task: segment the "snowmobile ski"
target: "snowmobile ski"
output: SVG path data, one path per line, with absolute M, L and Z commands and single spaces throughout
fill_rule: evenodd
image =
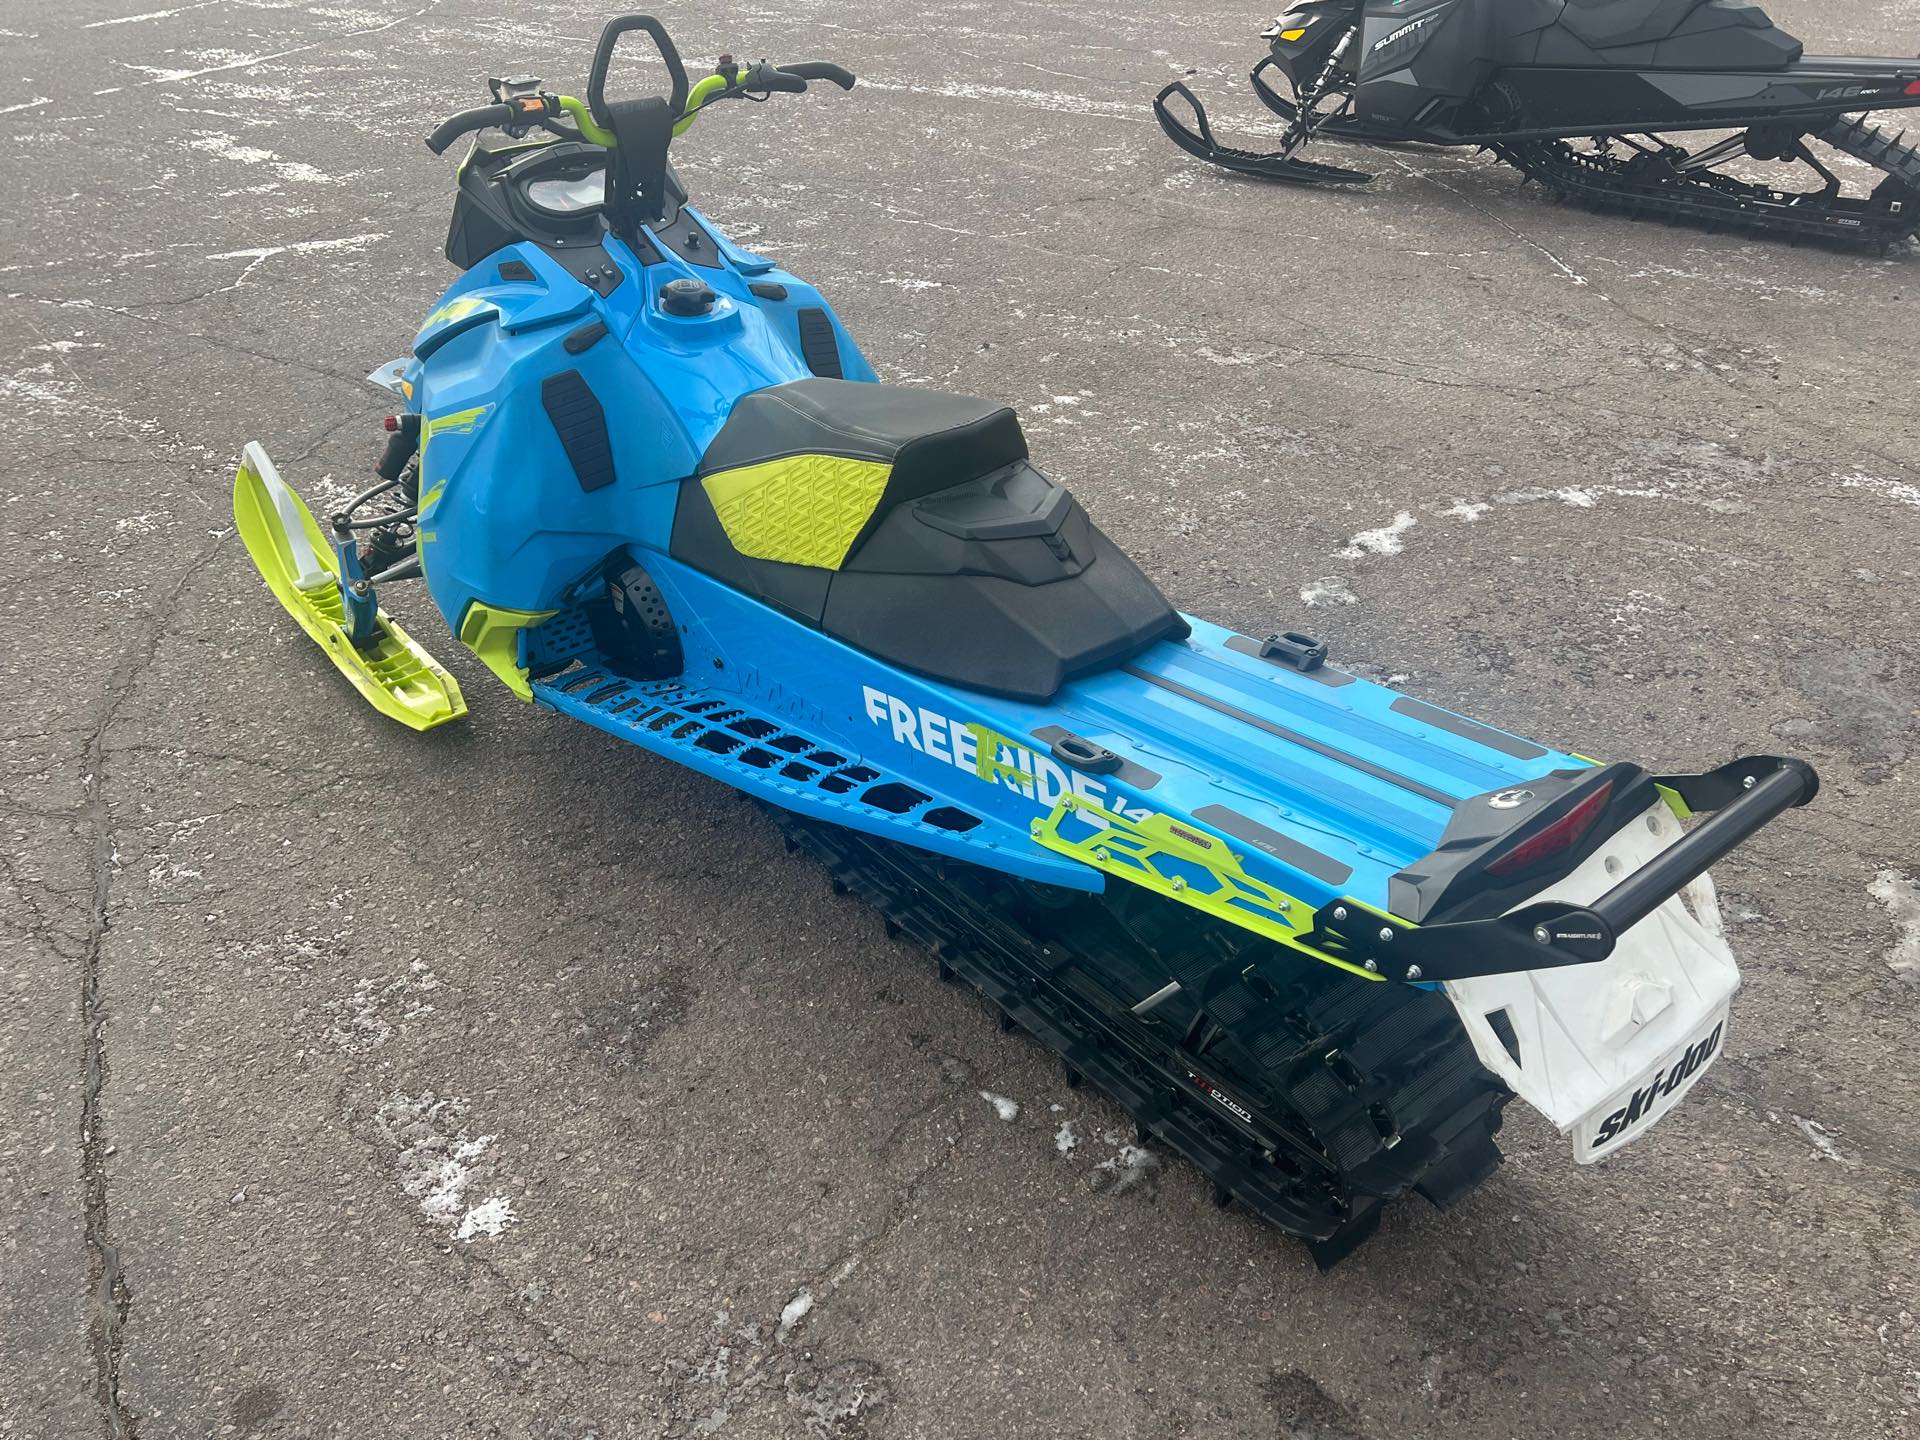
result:
M 459 172 L 446 252 L 462 275 L 431 308 L 406 357 L 370 377 L 400 399 L 371 485 L 321 527 L 253 445 L 236 479 L 235 515 L 257 566 L 287 610 L 382 712 L 420 729 L 464 713 L 458 687 L 380 608 L 381 591 L 418 581 L 452 633 L 513 695 L 750 796 L 845 889 L 863 899 L 1134 1117 L 1135 1124 L 1331 1264 L 1368 1236 L 1386 1203 L 1409 1190 L 1452 1205 L 1494 1173 L 1502 1108 L 1517 1096 L 1559 1127 L 1583 1163 L 1602 1159 L 1664 1119 L 1723 1051 L 1739 971 L 1721 933 L 1708 868 L 1819 788 L 1801 761 L 1756 755 L 1690 776 L 1594 762 L 1433 706 L 1340 668 L 1323 639 L 1291 631 L 1256 639 L 1181 613 L 1035 459 L 1012 409 L 974 397 L 884 385 L 826 298 L 802 278 L 737 246 L 691 203 L 667 157 L 708 108 L 855 80 L 831 63 L 719 65 L 695 82 L 657 19 L 628 15 L 602 32 L 584 102 L 517 79 L 430 135 L 435 153 L 481 131 Z M 667 96 L 610 99 L 606 76 L 624 36 L 646 34 L 666 65 Z
M 1265 153 L 1223 146 L 1216 140 L 1204 107 L 1185 82 L 1176 82 L 1164 88 L 1154 101 L 1156 117 L 1164 132 L 1179 146 L 1202 160 L 1222 168 L 1261 179 L 1298 184 L 1364 184 L 1376 178 L 1370 173 L 1299 159 L 1288 153 Z M 1195 114 L 1192 125 L 1175 116 L 1170 102 L 1177 98 L 1185 102 Z
M 382 610 L 372 609 L 362 638 L 356 639 L 336 554 L 305 504 L 282 479 L 262 447 L 249 443 L 236 473 L 233 502 L 237 528 L 252 559 L 275 597 L 355 687 L 380 712 L 416 730 L 427 730 L 466 715 L 466 705 L 457 681 Z
M 1313 138 L 1385 146 L 1419 144 L 1485 149 L 1564 198 L 1637 216 L 1886 249 L 1920 230 L 1920 156 L 1863 118 L 1868 113 L 1920 106 L 1920 62 L 1813 56 L 1745 0 L 1632 0 L 1605 4 L 1560 0 L 1303 0 L 1262 33 L 1270 49 L 1250 75 L 1257 98 L 1288 124 L 1279 154 L 1264 156 L 1219 144 L 1203 107 L 1181 81 L 1161 92 L 1154 109 L 1164 131 L 1189 154 L 1238 174 L 1299 184 L 1350 183 L 1356 171 L 1321 176 L 1296 153 Z M 1877 168 L 1884 177 L 1868 195 L 1849 195 L 1817 145 Z M 1799 183 L 1758 179 L 1751 162 L 1793 164 L 1805 178 Z M 1735 132 L 1691 149 L 1668 137 L 1695 131 Z M 1193 106 L 1195 124 L 1177 119 L 1167 103 L 1177 95 Z M 1269 71 L 1289 79 L 1291 98 L 1269 83 Z

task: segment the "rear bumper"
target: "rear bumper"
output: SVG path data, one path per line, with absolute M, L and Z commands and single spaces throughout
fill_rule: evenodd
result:
M 1660 909 L 1717 862 L 1783 812 L 1810 802 L 1819 790 L 1818 776 L 1811 766 L 1797 759 L 1756 755 L 1699 775 L 1653 777 L 1653 783 L 1680 803 L 1674 808 L 1689 813 L 1711 812 L 1709 819 L 1634 865 L 1603 872 L 1600 888 L 1582 886 L 1578 901 L 1553 885 L 1520 907 L 1490 918 L 1411 926 L 1351 903 L 1329 905 L 1318 912 L 1312 942 L 1396 980 L 1435 982 L 1599 963 L 1613 955 L 1625 934 Z

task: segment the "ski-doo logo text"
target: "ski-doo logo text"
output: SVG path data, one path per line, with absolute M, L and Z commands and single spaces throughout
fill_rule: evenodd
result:
M 984 783 L 996 783 L 1050 810 L 1071 793 L 1132 819 L 1150 818 L 1152 811 L 1133 808 L 1109 796 L 1108 787 L 1093 776 L 1067 770 L 1049 756 L 1026 747 L 983 726 L 977 726 L 907 702 L 872 687 L 863 687 L 865 711 L 872 723 L 888 729 L 893 739 L 925 756 L 951 766 Z M 980 755 L 982 734 L 993 740 L 993 755 Z
M 1715 1027 L 1709 1036 L 1690 1047 L 1672 1067 L 1655 1074 L 1647 1085 L 1635 1091 L 1627 1104 L 1614 1112 L 1603 1122 L 1591 1148 L 1598 1149 L 1609 1144 L 1643 1121 L 1650 1119 L 1658 1102 L 1671 1095 L 1687 1083 L 1716 1053 L 1724 1028 L 1724 1024 Z

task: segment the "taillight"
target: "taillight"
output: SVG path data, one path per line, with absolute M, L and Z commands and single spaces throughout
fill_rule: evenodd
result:
M 1909 96 L 1920 95 L 1920 79 L 1909 83 L 1905 89 L 1904 93 Z
M 1589 832 L 1605 810 L 1614 789 L 1613 781 L 1608 781 L 1597 788 L 1565 815 L 1486 866 L 1487 874 L 1507 875 L 1526 870 L 1551 857 L 1571 849 Z

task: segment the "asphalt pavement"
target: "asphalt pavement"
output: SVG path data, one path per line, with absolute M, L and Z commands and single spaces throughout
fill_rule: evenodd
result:
M 1722 1059 L 1678 1114 L 1609 1165 L 1581 1169 L 1546 1123 L 1510 1108 L 1504 1169 L 1452 1213 L 1400 1203 L 1372 1242 L 1329 1276 L 1166 1154 L 1133 1154 L 1125 1118 L 957 989 L 719 786 L 513 699 L 407 594 L 391 603 L 466 687 L 467 722 L 417 737 L 362 704 L 265 591 L 231 528 L 229 485 L 241 444 L 259 438 L 310 498 L 348 493 L 377 457 L 385 398 L 359 377 L 401 351 L 441 288 L 452 170 L 420 137 L 514 70 L 578 92 L 603 14 L 582 4 L 464 0 L 16 0 L 0 9 L 0 562 L 9 632 L 0 647 L 0 1437 L 766 1437 L 1410 1440 L 1414 1437 L 1896 1437 L 1920 1432 L 1920 755 L 1920 428 L 1912 401 L 1920 248 L 1879 258 L 1664 227 L 1557 207 L 1488 158 L 1421 151 L 1323 157 L 1379 170 L 1361 192 L 1280 191 L 1196 168 L 1153 127 L 1150 94 L 1189 71 L 1228 133 L 1269 144 L 1276 128 L 1244 87 L 1267 13 L 1214 0 L 1153 14 L 1109 0 L 674 5 L 666 16 L 689 55 L 838 59 L 864 83 L 710 117 L 680 149 L 695 200 L 735 236 L 823 286 L 886 378 L 1004 398 L 1021 407 L 1036 453 L 1183 608 L 1250 632 L 1313 629 L 1361 672 L 1555 746 L 1674 769 L 1782 749 L 1818 764 L 1826 790 L 1718 869 L 1745 981 Z M 1920 19 L 1914 0 L 1787 0 L 1768 8 L 1819 51 L 1912 55 Z

